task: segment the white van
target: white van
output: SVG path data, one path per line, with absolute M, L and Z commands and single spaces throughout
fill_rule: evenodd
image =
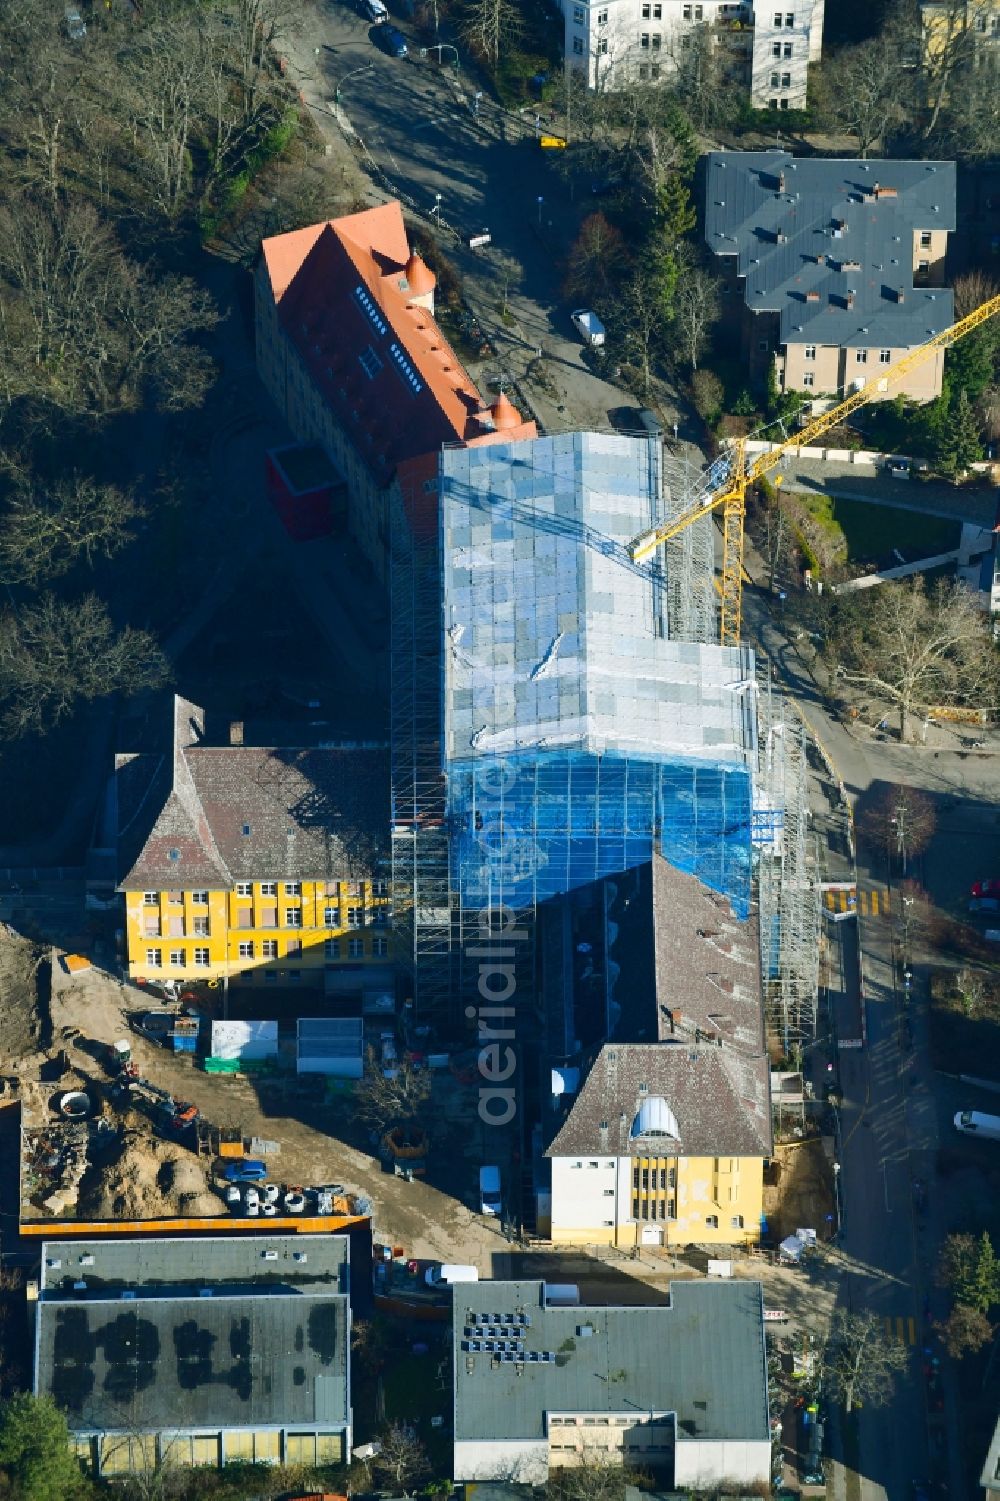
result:
M 975 1111 L 964 1111 L 956 1114 L 954 1118 L 954 1125 L 957 1130 L 963 1133 L 972 1134 L 989 1139 L 1000 1140 L 1000 1116 L 986 1114 Z
M 501 1184 L 499 1167 L 492 1165 L 485 1165 L 480 1167 L 479 1178 L 480 1204 L 480 1212 L 485 1215 L 500 1216 L 501 1212 Z
M 471 1265 L 451 1264 L 442 1264 L 430 1267 L 425 1274 L 425 1281 L 428 1286 L 433 1287 L 463 1283 L 478 1282 L 478 1271 L 476 1267 Z

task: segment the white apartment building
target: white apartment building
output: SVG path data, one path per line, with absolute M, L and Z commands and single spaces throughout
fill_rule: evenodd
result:
M 679 66 L 685 47 L 691 45 L 699 27 L 711 29 L 712 45 L 725 48 L 750 90 L 753 107 L 780 110 L 804 108 L 807 100 L 807 64 L 821 60 L 824 0 L 784 0 L 789 8 L 757 9 L 739 0 L 559 0 L 565 23 L 564 50 L 567 61 L 586 73 L 591 89 L 619 89 L 630 83 L 664 80 Z

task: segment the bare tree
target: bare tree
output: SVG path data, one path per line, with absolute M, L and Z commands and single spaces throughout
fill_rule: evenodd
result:
M 163 684 L 170 676 L 165 658 L 148 632 L 127 627 L 117 634 L 104 604 L 92 594 L 77 602 L 59 600 L 48 594 L 35 605 L 0 617 L 0 699 L 3 731 L 9 739 L 44 730 L 58 723 L 80 702 L 118 693 L 131 695 Z
M 843 130 L 856 139 L 859 157 L 865 158 L 874 146 L 883 144 L 887 133 L 905 116 L 911 77 L 898 36 L 887 29 L 857 47 L 845 49 L 823 64 L 816 81 L 816 96 L 821 112 L 832 126 Z
M 495 67 L 508 47 L 515 44 L 523 32 L 523 21 L 519 7 L 510 0 L 466 0 L 459 25 L 459 34 L 476 54 Z
M 941 112 L 958 78 L 975 68 L 980 33 L 988 32 L 993 8 L 988 0 L 946 0 L 936 4 L 926 19 L 921 50 L 923 74 L 928 112 L 923 132 L 925 141 L 934 136 Z
M 954 305 L 956 321 L 963 319 L 1000 292 L 1000 284 L 986 271 L 978 267 L 974 267 L 955 277 L 953 284 Z
M 78 473 L 56 482 L 46 493 L 32 487 L 23 476 L 8 506 L 4 527 L 0 534 L 0 569 L 12 580 L 33 584 L 65 574 L 80 559 L 90 566 L 98 555 L 109 559 L 134 538 L 129 526 L 145 514 L 132 497 L 113 486 L 100 484 Z
M 431 1471 L 425 1447 L 412 1426 L 399 1422 L 394 1422 L 387 1427 L 381 1438 L 381 1450 L 372 1463 L 375 1470 L 391 1479 L 394 1486 L 402 1490 L 404 1495 L 409 1495 L 415 1483 L 425 1478 Z
M 907 740 L 912 714 L 938 704 L 983 708 L 993 704 L 997 691 L 997 656 L 986 621 L 969 590 L 960 582 L 942 582 L 928 591 L 922 579 L 904 582 L 887 582 L 864 594 L 840 595 L 835 603 L 825 651 L 832 669 L 843 682 L 864 687 L 898 709 L 901 740 Z
M 191 333 L 212 327 L 218 318 L 212 299 L 189 278 L 156 275 L 125 258 L 112 233 L 89 203 L 74 203 L 54 211 L 30 200 L 0 210 L 0 359 L 8 402 L 27 395 L 78 415 L 96 417 L 134 408 L 151 395 L 167 410 L 200 404 L 213 372 L 207 355 L 189 342 Z
M 956 1303 L 946 1320 L 935 1323 L 935 1328 L 941 1337 L 946 1353 L 954 1359 L 961 1359 L 965 1354 L 975 1353 L 993 1339 L 994 1327 L 984 1312 L 967 1305 Z
M 374 1049 L 369 1049 L 363 1078 L 355 1091 L 354 1104 L 359 1118 L 380 1131 L 393 1123 L 410 1120 L 417 1116 L 430 1095 L 431 1085 L 429 1070 L 417 1068 L 406 1058 L 388 1070 L 383 1067 Z
M 942 119 L 943 147 L 949 154 L 972 160 L 988 158 L 995 154 L 997 140 L 1000 135 L 1000 92 L 996 85 L 996 71 L 985 58 L 962 67 L 951 80 L 946 108 Z
M 698 367 L 698 361 L 709 339 L 711 330 L 719 318 L 721 309 L 718 279 L 705 268 L 686 257 L 682 262 L 673 301 L 672 326 L 677 349 L 693 373 Z
M 569 252 L 564 286 L 568 297 L 598 300 L 612 289 L 624 273 L 628 265 L 629 258 L 623 234 L 600 212 L 586 216 L 581 225 L 579 233 Z
M 908 1357 L 906 1346 L 887 1337 L 882 1320 L 875 1313 L 856 1314 L 840 1309 L 835 1312 L 823 1356 L 824 1381 L 829 1391 L 849 1412 L 863 1405 L 877 1407 L 885 1405 L 891 1398 L 897 1375 L 906 1368 Z
M 862 832 L 886 852 L 888 858 L 894 851 L 900 862 L 902 873 L 906 875 L 908 860 L 924 853 L 932 840 L 936 825 L 936 814 L 931 799 L 917 789 L 901 785 L 891 785 L 883 788 L 859 820 Z
M 546 1501 L 623 1501 L 630 1476 L 621 1463 L 616 1463 L 607 1457 L 607 1451 L 588 1450 L 586 1445 L 576 1457 L 573 1464 L 551 1470 L 545 1488 Z

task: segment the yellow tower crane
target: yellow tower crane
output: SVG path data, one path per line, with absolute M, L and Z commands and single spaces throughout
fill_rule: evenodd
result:
M 947 348 L 1000 311 L 1000 296 L 995 296 L 966 316 L 881 371 L 876 382 L 855 391 L 843 401 L 810 422 L 786 441 L 755 458 L 748 467 L 744 441 L 735 443 L 723 462 L 725 474 L 722 484 L 714 485 L 710 471 L 705 491 L 679 515 L 639 535 L 629 545 L 629 553 L 636 563 L 644 560 L 708 512 L 723 508 L 723 561 L 720 624 L 720 638 L 723 645 L 735 645 L 740 641 L 745 502 L 747 488 L 776 467 L 790 449 L 807 446 L 850 414 L 931 357 L 937 350 Z

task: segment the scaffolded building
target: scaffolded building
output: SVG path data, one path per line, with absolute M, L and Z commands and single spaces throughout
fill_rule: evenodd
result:
M 394 910 L 415 976 L 418 1013 L 460 1003 L 467 992 L 463 956 L 502 911 L 531 917 L 539 903 L 649 860 L 654 850 L 729 898 L 738 914 L 749 912 L 753 861 L 753 780 L 757 754 L 754 662 L 751 650 L 673 638 L 669 570 L 632 564 L 626 542 L 663 515 L 659 444 L 619 435 L 572 433 L 441 454 L 436 525 L 413 495 L 399 506 L 393 533 Z M 702 559 L 698 584 L 711 588 L 711 567 Z

